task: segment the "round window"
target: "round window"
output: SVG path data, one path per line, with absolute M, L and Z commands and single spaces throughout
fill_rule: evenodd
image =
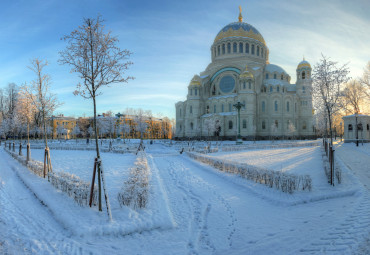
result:
M 220 89 L 223 93 L 229 93 L 233 91 L 235 86 L 235 81 L 233 77 L 231 76 L 224 76 L 221 80 L 219 85 Z

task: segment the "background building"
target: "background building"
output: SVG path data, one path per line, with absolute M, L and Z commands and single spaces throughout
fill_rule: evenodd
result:
M 344 142 L 356 142 L 356 138 L 357 136 L 360 142 L 370 142 L 370 116 L 368 115 L 358 114 L 357 117 L 357 121 L 356 119 L 356 115 L 354 114 L 352 115 L 345 116 L 343 117 L 344 125 Z M 356 130 L 356 122 L 357 124 L 357 129 L 359 130 Z M 356 137 L 356 132 L 358 134 Z
M 193 77 L 188 87 L 187 100 L 176 103 L 176 139 L 209 136 L 219 136 L 223 138 L 235 138 L 237 131 L 237 110 L 233 105 L 240 101 L 245 106 L 241 108 L 240 117 L 241 136 L 245 138 L 257 137 L 262 138 L 286 136 L 312 137 L 314 133 L 312 107 L 312 92 L 311 65 L 303 59 L 297 66 L 296 72 L 297 80 L 295 84 L 290 84 L 291 77 L 281 67 L 269 63 L 269 50 L 263 37 L 253 26 L 242 21 L 242 16 L 240 12 L 238 22 L 231 23 L 223 28 L 217 35 L 211 48 L 211 61 L 206 70 Z

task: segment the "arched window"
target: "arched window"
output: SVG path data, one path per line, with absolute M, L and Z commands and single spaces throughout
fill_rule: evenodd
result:
M 243 43 L 239 43 L 239 53 L 243 53 Z
M 261 57 L 263 57 L 263 48 L 261 48 Z
M 232 110 L 232 105 L 233 104 L 229 103 L 229 112 L 233 111 Z
M 230 130 L 233 129 L 233 122 L 230 120 L 228 124 L 229 124 L 229 128 Z
M 224 112 L 224 105 L 222 103 L 221 108 L 221 112 Z
M 359 123 L 358 126 L 358 130 L 363 131 L 363 127 L 362 123 Z
M 190 111 L 189 111 L 191 115 L 192 113 L 192 106 L 190 106 Z
M 214 105 L 214 113 L 216 113 L 216 105 Z
M 231 45 L 229 42 L 227 45 L 227 53 L 231 53 Z
M 246 48 L 245 52 L 248 53 L 249 53 L 249 43 L 246 43 Z
M 255 45 L 252 45 L 251 48 L 251 54 L 254 55 L 255 53 Z
M 218 55 L 220 55 L 220 44 L 218 47 Z
M 303 130 L 306 130 L 307 126 L 305 121 L 304 120 L 302 127 Z
M 302 93 L 305 93 L 305 86 L 303 86 L 302 89 Z
M 290 108 L 289 110 L 290 106 L 288 101 L 286 104 L 286 111 L 289 112 Z
M 195 95 L 197 95 L 197 88 L 195 88 Z
M 257 46 L 257 56 L 259 56 L 259 50 L 260 50 L 259 46 Z
M 190 89 L 190 95 L 194 94 L 192 93 L 192 89 Z
M 275 73 L 274 75 L 274 79 L 277 79 L 277 75 Z
M 244 119 L 243 118 L 242 128 L 245 129 L 247 128 L 247 121 Z
M 303 71 L 302 74 L 302 79 L 305 79 L 305 71 Z
M 277 129 L 278 127 L 278 122 L 279 121 L 275 120 L 275 125 Z
M 348 127 L 348 131 L 352 131 L 353 129 L 352 124 L 349 124 Z
M 284 78 L 283 73 L 281 76 L 281 80 L 285 79 Z
M 246 107 L 246 101 L 244 99 L 243 102 L 242 102 L 244 106 L 241 108 L 245 109 Z
M 265 101 L 262 101 L 262 112 L 265 112 Z
M 273 92 L 273 89 L 271 85 L 270 88 L 270 92 Z
M 267 88 L 265 86 L 263 89 L 266 94 L 266 92 Z
M 262 129 L 266 129 L 266 125 L 265 121 L 262 121 Z
M 266 79 L 269 79 L 269 74 L 266 73 Z
M 182 114 L 182 111 L 180 107 L 179 112 L 180 118 Z
M 212 91 L 212 95 L 216 95 L 216 88 L 217 87 L 213 86 Z
M 206 108 L 206 113 L 209 113 L 209 105 L 207 105 Z
M 369 124 L 367 124 L 367 130 L 369 130 Z
M 225 44 L 223 44 L 222 47 L 222 54 L 225 54 Z
M 248 84 L 248 88 L 251 89 L 251 81 L 249 81 Z
M 278 85 L 277 87 L 277 92 L 281 91 L 280 90 L 280 87 Z
M 237 43 L 234 43 L 233 46 L 233 53 L 237 53 Z
M 275 99 L 274 106 L 275 112 L 279 111 L 278 110 L 278 103 Z
M 191 121 L 190 126 L 191 130 L 193 130 L 193 123 Z
M 246 82 L 244 80 L 243 85 L 243 89 L 246 89 Z

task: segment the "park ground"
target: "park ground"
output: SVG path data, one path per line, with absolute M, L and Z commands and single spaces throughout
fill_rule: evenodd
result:
M 214 158 L 248 164 L 269 169 L 296 174 L 307 174 L 312 177 L 313 185 L 312 191 L 299 191 L 289 194 L 222 172 L 188 157 L 186 153 L 179 154 L 182 145 L 172 145 L 160 142 L 146 145 L 146 155 L 151 173 L 149 203 L 147 209 L 135 210 L 119 206 L 116 197 L 137 157 L 132 153 L 121 154 L 101 153 L 112 207 L 113 222 L 109 224 L 105 211 L 99 213 L 96 208 L 80 207 L 69 197 L 52 187 L 45 179 L 38 177 L 16 161 L 1 147 L 0 152 L 0 254 L 219 254 L 370 254 L 370 143 L 357 147 L 353 144 L 345 144 L 338 141 L 335 146 L 337 160 L 342 172 L 342 183 L 331 187 L 327 182 L 323 167 L 321 146 L 312 146 L 292 148 L 257 148 L 240 151 L 216 152 L 207 155 Z M 65 171 L 76 175 L 85 181 L 90 181 L 95 151 L 69 150 L 51 150 L 54 171 Z M 43 149 L 32 149 L 32 159 L 43 161 Z

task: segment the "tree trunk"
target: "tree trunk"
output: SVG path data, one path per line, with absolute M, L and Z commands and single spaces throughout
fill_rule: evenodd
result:
M 96 120 L 96 105 L 95 92 L 92 98 L 93 98 L 94 116 L 93 123 L 94 125 L 95 135 L 96 151 L 98 162 L 100 162 L 100 154 L 99 147 L 98 136 Z M 100 163 L 98 163 L 98 201 L 99 211 L 102 211 L 101 194 L 101 176 L 100 167 Z M 93 85 L 93 89 L 94 91 L 94 87 Z

